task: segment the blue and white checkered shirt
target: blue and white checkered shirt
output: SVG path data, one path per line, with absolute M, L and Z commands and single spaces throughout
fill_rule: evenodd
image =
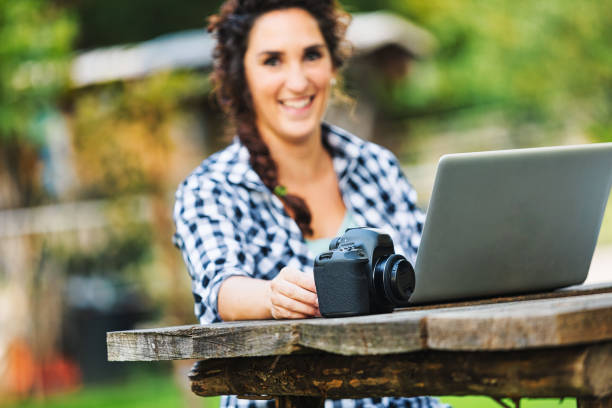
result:
M 195 300 L 195 314 L 202 325 L 221 321 L 217 306 L 217 297 L 220 286 L 227 278 L 237 275 L 269 280 L 274 278 L 284 266 L 288 266 L 304 271 L 312 272 L 315 254 L 310 253 L 303 236 L 295 221 L 289 216 L 279 198 L 272 194 L 249 164 L 249 152 L 236 138 L 231 145 L 206 159 L 177 189 L 174 211 L 176 230 L 173 241 L 181 250 L 192 281 L 192 289 Z M 395 244 L 395 250 L 414 262 L 421 235 L 424 216 L 416 206 L 416 194 L 401 171 L 398 161 L 392 153 L 377 145 L 362 140 L 336 127 L 322 124 L 322 134 L 330 148 L 343 200 L 357 225 L 379 228 L 389 234 Z M 440 403 L 430 397 L 415 398 L 388 398 L 326 401 L 326 408 L 383 407 L 440 407 Z M 274 401 L 239 400 L 234 396 L 224 396 L 221 402 L 221 407 L 273 407 Z

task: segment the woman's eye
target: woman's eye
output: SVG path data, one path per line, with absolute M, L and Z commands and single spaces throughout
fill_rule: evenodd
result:
M 321 53 L 318 51 L 312 50 L 314 51 L 307 51 L 305 55 L 305 59 L 309 61 L 317 60 L 317 59 L 321 58 Z
M 263 65 L 274 66 L 275 66 L 279 64 L 280 63 L 280 59 L 278 57 L 274 56 L 273 56 L 265 59 L 263 63 L 265 64 Z

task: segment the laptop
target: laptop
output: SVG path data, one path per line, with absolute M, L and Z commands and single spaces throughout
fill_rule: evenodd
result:
M 444 155 L 438 165 L 434 187 L 415 264 L 416 284 L 410 303 L 416 304 L 542 291 L 583 283 L 587 276 L 612 183 L 612 142 L 586 145 L 552 147 Z

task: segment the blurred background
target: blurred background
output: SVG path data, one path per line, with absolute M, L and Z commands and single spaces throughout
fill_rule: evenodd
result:
M 178 184 L 204 158 L 228 143 L 224 119 L 210 94 L 209 75 L 214 41 L 204 32 L 206 17 L 217 10 L 221 1 L 183 0 L 175 5 L 161 0 L 0 0 L 0 407 L 215 406 L 218 400 L 192 397 L 185 377 L 192 363 L 106 363 L 105 335 L 106 331 L 196 323 L 188 276 L 179 252 L 171 245 L 173 192 Z M 395 151 L 420 195 L 420 204 L 426 209 L 438 159 L 444 153 L 612 141 L 612 1 L 439 0 L 347 0 L 341 3 L 355 16 L 348 35 L 356 50 L 345 71 L 344 88 L 354 102 L 333 102 L 327 119 Z M 612 213 L 607 211 L 588 282 L 612 281 Z M 496 406 L 487 399 L 451 400 L 458 406 Z M 564 400 L 564 406 L 576 406 L 571 400 Z

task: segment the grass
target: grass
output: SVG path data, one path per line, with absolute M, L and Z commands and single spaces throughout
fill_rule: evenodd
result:
M 44 399 L 35 398 L 19 402 L 5 403 L 0 402 L 1 408 L 121 408 L 152 408 L 187 407 L 185 397 L 181 392 L 171 375 L 139 375 L 119 384 L 113 384 L 84 387 L 74 392 L 51 396 Z M 219 397 L 201 399 L 201 408 L 219 408 Z
M 184 407 L 188 406 L 184 396 L 172 377 L 166 374 L 140 374 L 120 384 L 103 385 L 86 387 L 71 393 L 49 397 L 44 399 L 32 399 L 20 402 L 0 403 L 1 408 L 128 408 L 153 408 Z M 455 408 L 500 408 L 501 406 L 489 397 L 469 396 L 465 397 L 440 397 L 441 401 L 451 404 Z M 522 399 L 521 408 L 576 408 L 575 399 Z M 204 408 L 217 408 L 219 404 L 219 397 L 202 398 L 199 407 Z
M 468 396 L 464 397 L 438 397 L 441 401 L 449 404 L 454 408 L 502 408 L 502 405 L 499 404 L 490 397 L 478 396 Z M 573 398 L 567 398 L 562 400 L 558 399 L 532 399 L 522 398 L 520 408 L 576 408 L 576 400 Z M 509 406 L 513 407 L 515 405 L 509 400 L 503 399 Z

